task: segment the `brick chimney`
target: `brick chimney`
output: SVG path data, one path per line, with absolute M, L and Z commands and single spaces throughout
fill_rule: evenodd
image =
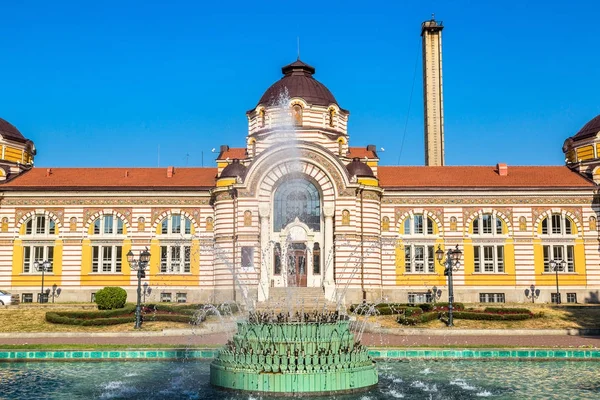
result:
M 173 166 L 169 166 L 167 169 L 167 178 L 172 178 L 174 174 L 175 173 L 174 168 Z
M 508 174 L 508 167 L 506 163 L 498 163 L 496 167 L 498 175 L 501 176 L 507 176 Z

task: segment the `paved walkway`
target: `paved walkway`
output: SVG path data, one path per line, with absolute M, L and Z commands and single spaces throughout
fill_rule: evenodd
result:
M 562 331 L 502 331 L 502 335 L 494 331 L 426 330 L 413 330 L 399 330 L 394 333 L 387 332 L 381 333 L 365 332 L 361 339 L 362 343 L 371 346 L 413 347 L 418 346 L 462 346 L 466 347 L 487 345 L 496 346 L 574 348 L 582 347 L 593 348 L 600 348 L 600 336 L 585 336 L 561 334 Z M 34 333 L 0 334 L 0 348 L 4 345 L 46 344 L 133 345 L 161 345 L 202 346 L 217 347 L 224 344 L 232 335 L 232 331 L 210 332 L 203 332 L 187 330 L 171 330 L 162 332 L 95 333 Z

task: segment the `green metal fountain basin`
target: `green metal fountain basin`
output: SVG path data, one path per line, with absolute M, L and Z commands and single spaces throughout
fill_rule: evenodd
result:
M 374 361 L 370 358 L 366 347 L 355 341 L 354 335 L 349 331 L 349 321 L 324 322 L 285 322 L 253 323 L 244 321 L 238 323 L 238 331 L 211 364 L 211 384 L 228 389 L 256 392 L 298 395 L 305 394 L 327 394 L 353 392 L 369 388 L 377 384 L 378 378 Z

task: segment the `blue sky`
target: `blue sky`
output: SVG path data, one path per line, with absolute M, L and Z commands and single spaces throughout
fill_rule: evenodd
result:
M 434 13 L 443 23 L 443 67 L 445 104 L 446 164 L 451 165 L 495 165 L 498 161 L 514 165 L 555 165 L 563 163 L 562 142 L 600 112 L 600 56 L 596 23 L 600 10 L 599 1 L 506 1 L 368 1 L 286 2 L 106 1 L 102 2 L 36 1 L 5 2 L 1 5 L 0 46 L 2 50 L 0 116 L 13 124 L 37 146 L 36 166 L 186 166 L 215 165 L 211 149 L 223 144 L 243 148 L 247 131 L 246 111 L 254 107 L 264 91 L 281 76 L 280 68 L 296 59 L 298 35 L 302 60 L 316 67 L 316 77 L 330 89 L 342 107 L 350 110 L 350 146 L 378 145 L 382 165 L 424 165 L 423 116 L 420 40 L 420 24 Z

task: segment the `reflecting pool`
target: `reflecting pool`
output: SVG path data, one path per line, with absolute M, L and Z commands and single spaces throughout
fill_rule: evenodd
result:
M 600 399 L 600 362 L 542 361 L 430 361 L 413 360 L 379 362 L 378 367 L 380 377 L 378 387 L 362 394 L 336 396 L 337 399 L 356 399 L 365 400 L 388 399 L 479 399 L 483 398 L 502 399 Z M 0 363 L 0 399 L 13 399 L 202 399 L 239 400 L 278 399 L 278 397 L 252 395 L 245 393 L 224 392 L 209 385 L 209 361 L 195 361 L 87 362 L 54 362 Z M 331 398 L 311 396 L 320 399 Z

